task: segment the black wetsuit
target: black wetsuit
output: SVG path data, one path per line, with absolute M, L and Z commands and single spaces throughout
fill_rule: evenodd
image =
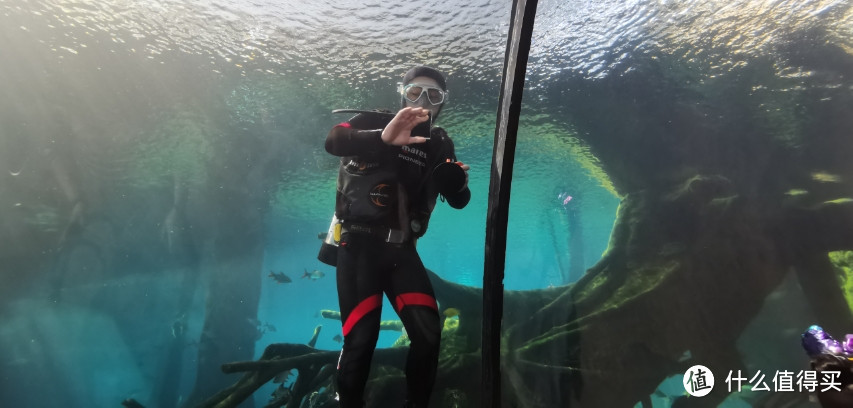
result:
M 341 408 L 362 407 L 364 390 L 379 332 L 382 296 L 385 292 L 404 325 L 411 343 L 406 365 L 408 407 L 426 407 L 435 380 L 441 328 L 434 293 L 423 264 L 413 242 L 426 231 L 430 214 L 435 205 L 438 193 L 429 176 L 436 165 L 450 159 L 455 161 L 453 142 L 442 128 L 433 127 L 428 142 L 403 147 L 386 145 L 381 139 L 381 131 L 392 116 L 361 114 L 335 127 L 326 138 L 326 151 L 342 158 L 336 200 L 336 217 L 344 222 L 337 257 L 337 284 L 344 339 L 343 347 L 339 361 L 337 382 Z M 470 198 L 470 192 L 466 186 L 462 191 L 443 196 L 455 208 L 463 208 Z

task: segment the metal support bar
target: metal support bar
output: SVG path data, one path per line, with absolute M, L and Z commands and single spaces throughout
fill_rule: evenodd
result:
M 504 268 L 511 181 L 523 90 L 537 4 L 537 0 L 515 0 L 512 7 L 495 134 L 486 227 L 486 237 L 483 288 L 482 374 L 483 397 L 481 405 L 485 408 L 499 408 L 501 404 L 501 388 L 500 355 Z

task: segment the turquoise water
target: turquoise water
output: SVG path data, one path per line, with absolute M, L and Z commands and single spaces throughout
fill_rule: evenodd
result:
M 333 211 L 337 161 L 322 148 L 328 129 L 347 118 L 333 108 L 396 108 L 396 82 L 411 64 L 430 64 L 447 73 L 450 97 L 438 123 L 454 138 L 458 158 L 470 166 L 471 203 L 461 211 L 440 203 L 418 248 L 426 266 L 448 282 L 482 288 L 489 176 L 510 3 L 493 1 L 404 3 L 337 1 L 102 1 L 0 0 L 0 355 L 0 405 L 20 407 L 108 407 L 132 397 L 148 407 L 190 406 L 235 382 L 240 374 L 220 374 L 222 363 L 257 359 L 271 343 L 307 344 L 318 325 L 317 350 L 339 351 L 340 322 L 322 318 L 320 310 L 337 310 L 334 270 L 315 259 Z M 716 371 L 718 387 L 727 370 L 801 370 L 809 368 L 798 337 L 810 323 L 830 324 L 838 338 L 851 331 L 844 298 L 849 281 L 839 262 L 829 268 L 831 293 L 809 294 L 808 284 L 830 252 L 853 250 L 844 232 L 852 178 L 849 108 L 853 89 L 853 11 L 846 1 L 687 1 L 540 2 L 538 6 L 513 177 L 505 271 L 507 344 L 504 381 L 511 406 L 639 406 L 668 407 L 685 394 L 681 382 L 686 363 L 706 363 Z M 464 404 L 480 390 L 451 383 L 436 391 L 435 404 Z M 759 393 L 715 394 L 724 407 L 785 403 Z M 267 383 L 249 400 L 263 407 L 275 386 Z M 608 392 L 604 376 L 623 381 L 625 392 Z M 382 332 L 379 347 L 389 347 L 401 333 Z M 796 218 L 814 209 L 829 211 L 830 218 Z M 293 282 L 279 284 L 267 275 L 283 271 Z M 314 281 L 301 276 L 315 269 L 326 275 Z M 396 318 L 386 301 L 382 319 Z M 796 406 L 815 406 L 790 395 Z M 461 322 L 478 312 L 462 310 Z

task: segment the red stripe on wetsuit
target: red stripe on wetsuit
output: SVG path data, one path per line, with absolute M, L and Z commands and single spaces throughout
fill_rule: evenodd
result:
M 365 299 L 358 304 L 349 315 L 343 325 L 342 331 L 344 336 L 347 336 L 354 326 L 367 314 L 381 306 L 381 294 L 376 294 Z M 415 292 L 411 292 L 402 294 L 396 297 L 395 302 L 396 309 L 398 312 L 406 306 L 427 306 L 437 311 L 437 304 L 435 298 L 427 294 Z
M 431 308 L 437 310 L 437 304 L 435 298 L 427 294 L 415 292 L 411 292 L 402 294 L 396 297 L 395 303 L 396 309 L 398 312 L 406 306 L 426 306 Z
M 382 296 L 381 294 L 376 294 L 365 299 L 356 306 L 349 315 L 343 325 L 342 331 L 344 336 L 347 336 L 358 321 L 371 311 L 380 307 L 381 306 Z

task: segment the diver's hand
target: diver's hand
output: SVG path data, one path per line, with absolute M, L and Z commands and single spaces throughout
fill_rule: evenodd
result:
M 465 182 L 463 187 L 460 191 L 465 189 L 468 185 L 468 181 L 469 179 L 468 175 L 468 171 L 471 167 L 467 165 L 460 161 L 456 161 L 455 164 L 459 165 L 465 172 Z
M 400 110 L 384 129 L 381 136 L 383 142 L 390 145 L 401 146 L 417 143 L 423 143 L 428 139 L 418 136 L 411 136 L 412 129 L 419 124 L 428 120 L 429 118 L 428 110 L 418 107 L 407 107 Z

